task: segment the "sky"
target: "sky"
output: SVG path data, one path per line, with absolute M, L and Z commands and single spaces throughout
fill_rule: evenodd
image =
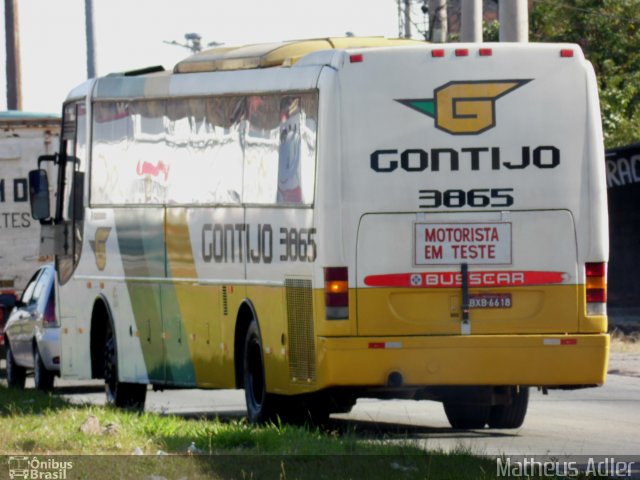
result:
M 160 64 L 169 69 L 191 53 L 188 49 L 164 43 L 173 40 L 184 43 L 186 33 L 196 32 L 202 36 L 202 43 L 222 42 L 226 45 L 238 45 L 315 37 L 342 36 L 349 31 L 359 36 L 374 35 L 389 37 L 398 37 L 398 13 L 396 0 L 94 0 L 97 76 Z M 22 110 L 31 112 L 58 113 L 68 92 L 86 79 L 85 0 L 18 0 L 22 78 Z M 6 75 L 3 69 L 0 79 L 0 110 L 6 110 Z M 5 65 L 4 1 L 0 10 L 3 47 L 0 52 L 1 62 Z

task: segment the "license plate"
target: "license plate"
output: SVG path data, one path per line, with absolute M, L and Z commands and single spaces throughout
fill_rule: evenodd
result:
M 506 308 L 512 308 L 512 298 L 511 294 L 471 294 L 469 297 L 469 308 L 476 309 Z

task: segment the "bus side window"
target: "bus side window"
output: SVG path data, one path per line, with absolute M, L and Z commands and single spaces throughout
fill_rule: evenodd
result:
M 277 203 L 285 203 L 302 204 L 301 175 L 301 121 L 301 102 L 299 96 L 283 96 L 280 100 L 280 138 L 278 154 L 278 178 Z
M 280 141 L 278 155 L 278 181 L 277 204 L 312 205 L 314 198 L 316 159 L 316 141 L 317 93 L 300 93 L 300 94 L 282 96 L 280 100 Z

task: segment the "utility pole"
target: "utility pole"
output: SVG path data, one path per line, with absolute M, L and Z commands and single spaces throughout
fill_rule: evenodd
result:
M 5 25 L 6 47 L 7 107 L 8 110 L 22 110 L 21 72 L 21 67 L 19 43 L 19 35 L 18 12 L 17 0 L 5 0 Z
M 499 3 L 499 19 L 500 23 L 499 32 L 499 40 L 502 42 L 519 42 L 524 43 L 528 42 L 528 2 L 523 0 L 501 0 Z
M 411 38 L 411 0 L 404 0 L 404 38 Z
M 448 34 L 447 15 L 447 4 L 446 0 L 429 0 L 429 7 L 428 9 L 430 17 L 430 26 L 429 37 L 432 42 L 443 43 L 447 41 Z
M 94 20 L 93 0 L 85 0 L 85 16 L 86 38 L 87 60 L 87 72 L 88 78 L 93 78 L 97 76 L 95 49 Z
M 478 43 L 483 41 L 482 19 L 482 0 L 461 0 L 461 41 Z

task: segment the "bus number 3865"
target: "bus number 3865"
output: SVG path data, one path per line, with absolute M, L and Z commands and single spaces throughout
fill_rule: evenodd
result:
M 514 199 L 512 195 L 514 188 L 497 188 L 495 189 L 474 189 L 466 191 L 462 190 L 454 189 L 444 191 L 436 190 L 419 190 L 419 208 L 437 208 L 441 207 L 452 208 L 459 208 L 470 207 L 474 208 L 497 207 L 511 207 L 514 203 Z
M 303 228 L 299 229 L 293 228 L 287 228 L 281 227 L 280 232 L 281 236 L 280 240 L 280 244 L 284 246 L 284 254 L 280 255 L 280 261 L 303 261 L 314 262 L 317 255 L 317 248 L 315 240 L 316 228 Z

